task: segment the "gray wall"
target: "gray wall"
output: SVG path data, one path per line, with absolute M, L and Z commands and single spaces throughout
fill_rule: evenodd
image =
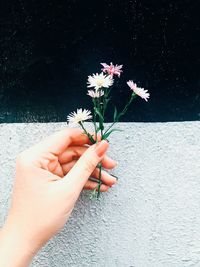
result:
M 179 267 L 200 266 L 200 122 L 181 122 L 177 123 L 120 123 L 119 127 L 124 130 L 122 139 L 122 133 L 113 134 L 108 154 L 119 161 L 119 166 L 112 172 L 119 177 L 119 183 L 108 192 L 103 194 L 100 201 L 90 200 L 86 192 L 82 193 L 79 201 L 66 227 L 44 247 L 32 263 L 32 267 L 56 267 L 71 266 L 82 267 L 86 266 L 109 267 Z M 0 162 L 1 166 L 0 179 L 0 224 L 2 225 L 6 216 L 14 174 L 15 158 L 18 153 L 66 124 L 39 124 L 0 124 Z

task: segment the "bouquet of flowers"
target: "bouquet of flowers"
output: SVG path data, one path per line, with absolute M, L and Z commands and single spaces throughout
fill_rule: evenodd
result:
M 92 143 L 98 142 L 97 138 L 97 134 L 100 132 L 101 140 L 106 139 L 107 141 L 113 131 L 121 131 L 118 129 L 113 127 L 121 118 L 127 111 L 133 100 L 138 96 L 142 98 L 147 102 L 150 95 L 146 89 L 138 87 L 136 83 L 131 80 L 127 81 L 127 85 L 128 85 L 131 91 L 130 97 L 123 109 L 119 112 L 115 106 L 113 116 L 113 121 L 110 126 L 106 128 L 104 124 L 105 120 L 105 116 L 109 101 L 111 100 L 111 91 L 114 81 L 116 75 L 119 79 L 123 71 L 122 70 L 123 65 L 113 65 L 111 62 L 110 65 L 105 63 L 101 63 L 102 67 L 100 75 L 98 73 L 88 76 L 87 87 L 93 89 L 88 90 L 87 95 L 91 97 L 93 105 L 93 113 L 89 110 L 80 108 L 75 112 L 70 113 L 67 118 L 68 123 L 78 123 L 81 127 Z M 92 193 L 91 197 L 99 198 L 100 194 L 100 187 L 102 183 L 101 178 L 102 165 L 101 162 L 98 166 L 99 170 L 99 174 L 98 185 Z M 88 132 L 84 125 L 84 121 L 91 120 L 91 118 L 94 126 L 94 130 L 95 138 Z

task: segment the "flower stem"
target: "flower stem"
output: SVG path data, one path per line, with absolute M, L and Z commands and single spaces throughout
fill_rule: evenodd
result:
M 134 93 L 132 93 L 130 98 L 128 102 L 125 106 L 123 110 L 122 109 L 122 113 L 121 111 L 117 117 L 118 121 L 120 117 L 124 115 L 127 111 L 129 106 L 132 102 L 133 100 L 136 96 L 136 94 Z
M 95 131 L 95 139 L 97 143 L 97 131 L 96 118 L 96 111 L 95 113 L 96 105 L 96 101 L 94 97 L 93 99 L 94 109 L 93 107 L 94 111 L 94 116 L 93 114 L 94 122 L 93 120 Z
M 117 115 L 116 119 L 108 128 L 104 133 L 105 135 L 114 125 L 115 124 L 119 121 L 119 120 L 127 111 L 129 106 L 132 102 L 133 100 L 136 96 L 133 92 L 129 100 L 122 111 Z
M 102 113 L 103 117 L 104 117 L 108 102 L 109 102 L 109 98 L 108 98 L 110 91 L 110 89 L 109 91 L 106 87 L 104 91 L 105 93 L 104 92 L 103 103 L 103 109 Z
M 84 126 L 82 122 L 80 120 L 79 124 L 82 128 L 84 131 L 84 132 L 88 137 L 90 141 L 91 141 L 94 145 L 95 141 L 90 133 L 88 133 Z
M 99 179 L 97 191 L 97 199 L 99 199 L 100 195 L 100 188 L 102 183 L 101 179 L 102 171 L 102 165 L 100 162 L 99 167 Z
M 98 109 L 99 115 L 98 113 L 99 117 L 99 127 L 101 134 L 101 140 L 103 136 L 104 124 L 103 126 L 104 120 L 105 109 L 105 105 L 104 96 L 103 99 L 103 104 L 101 107 L 101 102 L 102 98 L 100 96 L 97 101 L 96 109 Z M 99 166 L 99 175 L 97 191 L 97 200 L 100 196 L 100 188 L 102 183 L 101 179 L 102 173 L 102 164 L 100 161 Z
M 106 134 L 114 125 L 115 124 L 118 122 L 117 120 L 111 124 L 112 125 L 108 127 L 108 129 L 103 133 Z

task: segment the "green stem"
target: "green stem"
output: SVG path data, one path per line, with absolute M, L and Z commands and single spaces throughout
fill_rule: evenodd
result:
M 97 143 L 97 131 L 96 118 L 96 111 L 95 113 L 96 106 L 96 102 L 95 98 L 92 100 L 94 105 L 93 111 L 94 109 L 94 114 L 93 112 L 94 116 L 93 114 L 94 121 L 95 135 L 95 139 Z
M 110 92 L 110 89 L 109 92 L 107 88 L 106 87 L 104 91 L 103 104 L 104 102 L 102 114 L 103 116 L 104 117 L 108 102 L 109 102 L 108 97 L 108 96 Z
M 108 127 L 108 129 L 103 133 L 106 134 L 114 125 L 115 124 L 119 121 L 117 120 L 111 124 L 112 125 Z
M 122 111 L 118 114 L 116 119 L 108 128 L 104 133 L 105 135 L 114 125 L 115 124 L 119 121 L 119 120 L 127 111 L 129 106 L 132 102 L 133 100 L 136 96 L 133 92 L 129 100 Z
M 97 200 L 100 196 L 100 188 L 102 183 L 101 179 L 102 173 L 102 165 L 100 162 L 99 167 L 99 179 L 98 183 L 97 196 Z
M 128 102 L 125 106 L 123 110 L 121 111 L 123 112 L 120 112 L 117 118 L 118 119 L 127 112 L 129 106 L 132 102 L 133 100 L 136 96 L 135 92 L 134 94 L 133 92 Z
M 84 126 L 82 122 L 80 120 L 79 124 L 82 128 L 84 131 L 84 132 L 88 137 L 90 141 L 91 141 L 94 145 L 95 141 L 92 136 L 92 135 L 88 133 Z
M 97 115 L 96 111 L 98 108 L 98 111 L 102 114 L 101 104 L 100 104 L 101 99 L 99 98 L 94 98 L 92 99 L 94 107 L 93 108 L 94 111 L 93 116 L 93 120 L 95 132 L 95 143 L 98 143 L 97 134 L 97 120 L 96 122 Z M 91 198 L 95 197 L 94 196 L 98 199 L 100 196 L 100 188 L 102 183 L 101 178 L 101 173 L 102 165 L 103 164 L 99 163 L 99 169 L 100 169 L 98 183 L 97 187 L 95 189 L 91 194 Z M 101 134 L 103 134 L 103 128 L 101 123 L 100 125 L 100 118 L 99 121 L 99 127 L 101 131 Z M 84 126 L 80 124 L 84 130 L 85 132 Z
M 99 179 L 98 186 L 97 199 L 100 197 L 100 188 L 102 183 L 101 179 L 102 169 L 102 164 L 100 161 L 99 166 L 99 171 L 100 169 L 99 174 Z M 103 131 L 101 127 L 101 137 L 103 137 Z
M 101 102 L 102 98 L 100 96 L 97 101 L 98 101 L 97 104 L 98 111 L 101 113 L 103 118 L 104 118 L 105 110 L 105 106 L 104 95 L 103 98 L 103 106 L 101 106 Z M 97 200 L 100 196 L 100 188 L 102 183 L 101 179 L 102 173 L 102 163 L 99 163 L 99 171 L 100 169 L 99 174 L 98 186 L 97 191 Z M 104 122 L 103 120 L 100 124 L 101 118 L 99 118 L 99 126 L 101 133 L 101 138 L 103 137 L 103 133 L 104 127 L 103 122 Z

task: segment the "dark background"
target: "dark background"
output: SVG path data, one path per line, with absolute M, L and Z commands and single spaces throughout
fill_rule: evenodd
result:
M 200 120 L 200 19 L 199 21 L 200 1 L 179 0 L 175 1 L 154 0 L 140 1 L 112 0 L 90 1 L 76 0 L 64 1 L 56 0 L 42 1 L 36 0 L 0 1 L 0 122 L 66 121 L 67 114 L 79 107 L 91 108 L 91 100 L 86 94 L 87 90 L 86 86 L 87 76 L 100 70 L 100 62 L 112 62 L 116 64 L 124 64 L 124 72 L 113 91 L 113 103 L 122 108 L 131 92 L 125 83 L 128 79 L 132 79 L 151 93 L 151 97 L 148 103 L 138 97 L 122 121 L 169 121 Z M 112 104 L 106 117 L 108 122 L 112 118 Z

